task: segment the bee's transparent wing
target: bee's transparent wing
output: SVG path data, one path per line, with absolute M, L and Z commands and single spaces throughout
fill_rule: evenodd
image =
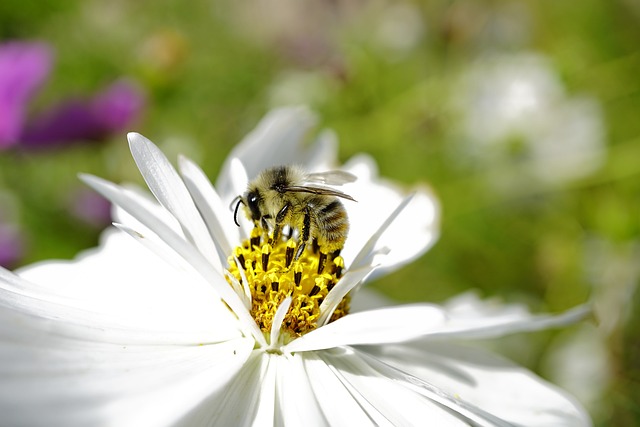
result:
M 306 182 L 312 183 L 316 183 L 330 185 L 341 185 L 352 182 L 356 181 L 357 177 L 349 172 L 338 170 L 333 170 L 329 171 L 315 173 L 311 173 L 307 174 L 306 178 Z
M 339 197 L 353 201 L 357 201 L 353 197 L 340 191 L 329 188 L 324 187 L 308 186 L 287 186 L 284 191 L 294 192 L 298 192 L 315 194 Z

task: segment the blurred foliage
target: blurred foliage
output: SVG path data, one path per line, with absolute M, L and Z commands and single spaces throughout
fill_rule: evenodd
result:
M 161 145 L 172 159 L 179 151 L 197 160 L 215 178 L 226 154 L 273 105 L 305 102 L 318 112 L 324 126 L 334 129 L 341 140 L 341 160 L 365 151 L 377 160 L 382 175 L 407 184 L 426 183 L 434 188 L 443 205 L 442 238 L 426 256 L 373 285 L 398 300 L 442 300 L 469 289 L 479 289 L 482 294 L 527 303 L 532 309 L 558 311 L 593 299 L 599 319 L 618 318 L 608 330 L 598 329 L 610 374 L 596 405 L 586 401 L 597 425 L 637 425 L 640 421 L 640 386 L 638 302 L 640 207 L 640 5 L 633 0 L 533 1 L 347 1 L 298 3 L 292 0 L 260 1 L 131 2 L 3 0 L 0 4 L 0 38 L 39 39 L 51 43 L 56 53 L 54 72 L 32 106 L 34 111 L 54 99 L 82 93 L 121 76 L 133 77 L 147 90 L 148 109 L 136 129 Z M 503 161 L 460 160 L 467 145 L 460 131 L 461 114 L 453 102 L 465 74 L 487 55 L 498 53 L 515 55 L 521 52 L 534 53 L 549 61 L 567 98 L 586 95 L 598 101 L 605 128 L 601 165 L 576 178 L 547 184 L 523 179 L 506 191 L 494 185 L 523 175 L 517 162 Z M 17 200 L 17 220 L 29 246 L 23 264 L 47 258 L 68 258 L 96 243 L 100 230 L 69 215 L 70 196 L 83 188 L 75 174 L 86 171 L 118 182 L 141 180 L 128 153 L 123 134 L 106 143 L 79 143 L 60 149 L 35 152 L 13 149 L 0 153 L 0 191 L 12 193 Z M 552 347 L 562 346 L 562 335 L 536 334 L 525 341 L 516 337 L 502 349 L 538 372 Z M 511 146 L 518 152 L 521 142 L 514 140 Z

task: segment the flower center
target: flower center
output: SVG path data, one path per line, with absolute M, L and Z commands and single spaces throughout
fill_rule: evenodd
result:
M 320 252 L 311 248 L 302 252 L 298 259 L 294 259 L 297 247 L 294 239 L 282 240 L 270 243 L 266 233 L 261 228 L 255 227 L 249 239 L 244 241 L 242 245 L 235 248 L 233 256 L 229 257 L 229 273 L 241 287 L 245 280 L 251 295 L 251 314 L 263 332 L 271 331 L 274 316 L 279 306 L 287 296 L 291 296 L 292 302 L 281 326 L 281 332 L 287 332 L 291 338 L 298 337 L 316 328 L 320 312 L 320 306 L 327 295 L 340 279 L 344 268 L 344 259 L 339 256 L 322 260 Z M 339 304 L 329 321 L 333 321 L 348 314 L 350 298 L 348 294 Z M 233 286 L 233 279 L 227 277 L 228 282 Z M 324 265 L 318 273 L 320 263 Z

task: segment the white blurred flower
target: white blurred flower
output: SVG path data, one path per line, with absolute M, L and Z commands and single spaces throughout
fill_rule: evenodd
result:
M 299 163 L 314 171 L 336 166 L 336 143 L 331 133 L 323 133 L 307 148 L 299 142 L 315 122 L 305 109 L 274 110 L 232 153 L 224 165 L 215 189 L 195 163 L 181 157 L 178 173 L 155 145 L 138 134 L 129 135 L 133 157 L 158 203 L 137 190 L 120 187 L 94 177 L 84 179 L 118 205 L 118 229 L 105 232 L 101 246 L 70 262 L 45 262 L 20 271 L 18 276 L 0 269 L 0 412 L 6 425 L 115 425 L 119 426 L 172 425 L 462 425 L 495 426 L 518 425 L 591 425 L 586 413 L 570 397 L 529 372 L 491 354 L 457 344 L 455 340 L 484 338 L 560 325 L 584 316 L 583 308 L 558 316 L 533 316 L 521 308 L 487 305 L 472 297 L 461 298 L 444 307 L 428 304 L 375 307 L 347 314 L 349 306 L 342 306 L 343 316 L 331 322 L 330 316 L 347 294 L 357 300 L 359 287 L 373 273 L 395 268 L 429 249 L 437 237 L 438 207 L 432 195 L 422 189 L 405 198 L 395 186 L 377 177 L 371 158 L 355 157 L 342 167 L 359 177 L 346 191 L 359 201 L 347 205 L 352 227 L 342 255 L 348 268 L 324 297 L 314 329 L 293 335 L 286 319 L 297 309 L 290 294 L 273 306 L 271 327 L 258 326 L 249 309 L 256 294 L 252 289 L 261 266 L 245 263 L 245 273 L 229 274 L 238 260 L 228 263 L 231 254 L 252 254 L 249 244 L 234 252 L 251 231 L 247 223 L 236 229 L 228 204 L 262 168 L 276 164 Z M 305 262 L 316 256 L 309 250 L 298 263 L 309 280 L 321 280 Z M 284 280 L 283 271 L 274 280 Z
M 553 69 L 543 57 L 530 54 L 487 57 L 464 76 L 455 95 L 454 101 L 462 116 L 461 137 L 465 144 L 464 151 L 474 160 L 480 159 L 495 168 L 513 168 L 502 174 L 496 172 L 495 185 L 518 188 L 524 183 L 552 184 L 565 182 L 586 176 L 593 172 L 604 162 L 605 150 L 604 122 L 599 105 L 594 99 L 586 97 L 567 97 L 560 81 Z

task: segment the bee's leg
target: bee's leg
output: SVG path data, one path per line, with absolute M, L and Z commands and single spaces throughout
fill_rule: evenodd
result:
M 328 258 L 334 265 L 333 270 L 334 268 L 334 273 L 336 273 L 337 277 L 340 277 L 342 273 L 342 268 L 337 265 L 333 262 L 334 259 L 340 255 L 342 249 L 338 249 L 328 254 Z
M 327 260 L 329 261 L 333 261 L 340 253 L 341 249 L 338 249 L 334 251 L 329 253 L 325 253 L 322 249 L 319 248 L 319 261 L 317 273 L 320 274 L 323 272 L 326 265 Z
M 317 273 L 320 274 L 322 273 L 325 267 L 326 262 L 327 258 L 327 254 L 322 251 L 320 251 L 319 254 L 318 266 Z
M 254 221 L 254 231 L 258 231 L 258 233 L 251 232 L 251 236 L 250 243 L 251 247 L 260 245 L 261 237 L 261 232 L 260 234 L 261 229 L 257 221 Z
M 263 231 L 268 232 L 269 226 L 267 220 L 272 218 L 271 217 L 271 216 L 267 214 L 268 215 L 263 215 L 260 220 L 260 224 L 263 230 Z
M 311 220 L 311 216 L 310 212 L 309 207 L 306 207 L 304 211 L 304 215 L 299 244 L 299 245 L 294 258 L 296 261 L 301 256 L 310 237 Z
M 283 207 L 277 214 L 275 219 L 275 223 L 272 240 L 272 244 L 278 241 L 282 227 L 282 224 L 291 206 L 288 202 Z
M 306 244 L 305 242 L 301 241 L 299 244 L 294 257 L 294 260 L 298 260 L 304 251 Z
M 267 220 L 272 218 L 271 217 L 271 216 L 267 214 L 268 215 L 263 215 L 260 219 L 260 225 L 259 227 L 262 231 L 262 235 L 265 235 L 268 239 L 269 233 L 269 224 Z M 256 222 L 256 227 L 258 227 L 257 223 Z
M 312 251 L 317 254 L 320 249 L 319 243 L 318 243 L 317 239 L 314 238 L 312 241 Z

